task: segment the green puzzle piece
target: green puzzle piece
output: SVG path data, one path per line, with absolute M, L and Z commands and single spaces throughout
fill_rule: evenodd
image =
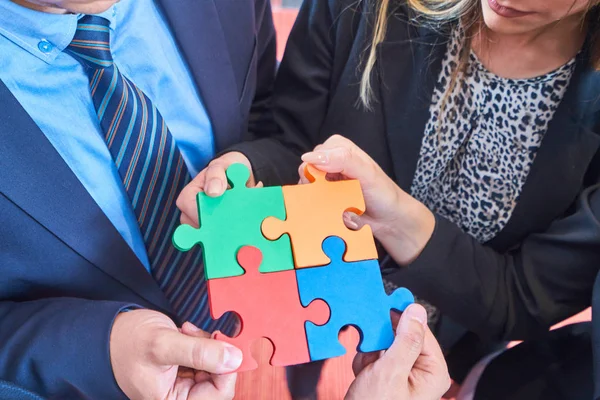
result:
M 260 267 L 260 272 L 273 272 L 294 269 L 292 251 L 289 236 L 285 235 L 275 241 L 268 240 L 263 235 L 261 229 L 262 221 L 270 215 L 282 220 L 286 218 L 282 187 L 248 188 L 246 184 L 250 176 L 248 168 L 242 164 L 232 164 L 226 171 L 227 178 L 231 187 L 221 197 L 212 198 L 201 192 L 197 196 L 200 229 L 196 229 L 189 225 L 182 225 L 177 228 L 173 236 L 173 243 L 178 250 L 187 251 L 197 244 L 202 244 L 206 279 L 213 279 L 243 275 L 244 271 L 235 258 L 240 247 L 248 245 L 259 248 L 263 255 L 263 262 Z

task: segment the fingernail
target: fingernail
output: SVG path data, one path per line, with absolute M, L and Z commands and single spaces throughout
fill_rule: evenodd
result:
M 420 305 L 415 304 L 411 304 L 403 313 L 399 325 L 399 330 L 408 330 L 408 322 L 412 320 L 417 322 L 424 326 L 427 324 L 427 313 L 424 307 Z
M 217 195 L 221 194 L 222 189 L 222 185 L 220 180 L 216 179 L 212 179 L 208 184 L 206 192 L 210 195 Z
M 320 165 L 326 164 L 329 162 L 329 158 L 327 154 L 323 152 L 317 151 L 316 152 L 312 152 L 306 153 L 301 157 L 302 161 L 313 164 L 322 164 Z
M 225 344 L 225 348 L 223 364 L 225 367 L 231 370 L 235 370 L 241 365 L 243 357 L 241 350 L 229 344 Z
M 359 225 L 357 220 L 357 216 L 353 213 L 345 212 L 343 215 L 344 221 L 347 227 L 351 229 L 358 229 Z

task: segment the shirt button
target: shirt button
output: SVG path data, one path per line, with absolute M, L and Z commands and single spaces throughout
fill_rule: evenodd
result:
M 49 53 L 53 50 L 54 46 L 48 41 L 45 38 L 38 43 L 38 49 L 43 53 Z
M 116 6 L 113 6 L 112 15 L 114 17 L 115 17 L 117 13 Z

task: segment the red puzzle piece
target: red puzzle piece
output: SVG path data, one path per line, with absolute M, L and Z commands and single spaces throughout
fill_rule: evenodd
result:
M 229 343 L 241 349 L 244 355 L 244 360 L 237 372 L 255 369 L 258 365 L 250 351 L 250 345 L 254 340 L 264 337 L 270 340 L 274 348 L 270 364 L 276 366 L 284 366 L 304 363 L 310 361 L 305 325 L 306 320 L 322 326 L 328 321 L 330 313 L 328 305 L 323 300 L 315 300 L 306 308 L 301 305 L 295 270 L 266 273 L 260 273 L 259 268 L 263 255 L 257 247 L 245 246 L 238 251 L 237 258 L 238 262 L 245 270 L 245 275 L 207 280 L 211 315 L 216 319 L 229 311 L 235 312 L 241 318 L 241 332 L 234 339 L 217 332 L 215 338 Z

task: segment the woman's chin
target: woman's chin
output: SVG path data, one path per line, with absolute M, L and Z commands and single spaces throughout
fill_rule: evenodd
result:
M 485 26 L 491 31 L 497 34 L 506 34 L 504 35 L 520 34 L 535 31 L 535 26 L 528 16 L 516 18 L 506 18 L 499 15 L 487 7 L 483 7 L 483 18 Z

